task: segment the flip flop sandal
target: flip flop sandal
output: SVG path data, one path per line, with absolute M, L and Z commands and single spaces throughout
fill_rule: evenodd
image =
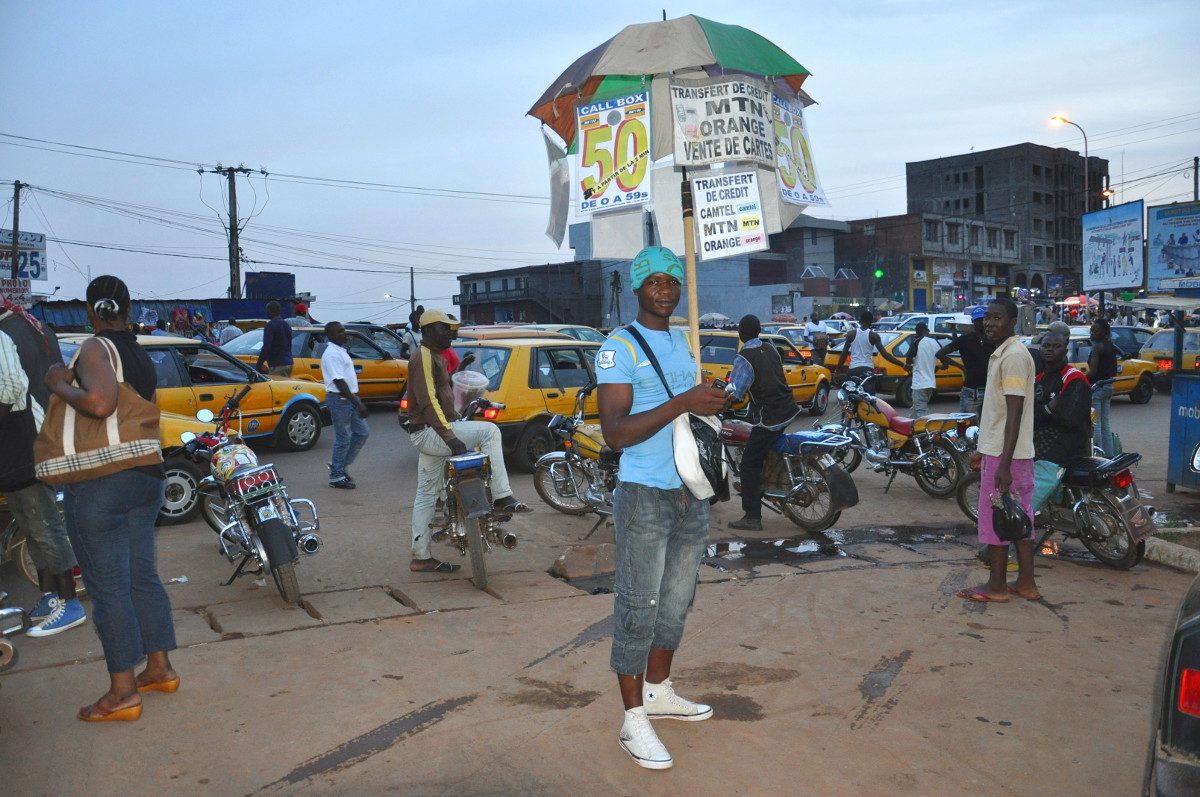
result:
M 432 567 L 422 567 L 415 570 L 410 567 L 410 571 L 415 572 L 438 572 L 451 573 L 461 569 L 461 565 L 454 564 L 444 561 L 438 561 L 436 565 Z
M 1041 600 L 1042 596 L 1038 593 L 1037 597 L 1028 597 L 1020 594 L 1016 587 L 1011 584 L 1007 586 L 1007 591 L 1011 594 L 1019 596 L 1028 601 L 1037 602 Z
M 958 591 L 955 596 L 973 602 L 987 602 L 1006 603 L 1010 601 L 1007 597 L 1001 598 L 996 597 L 977 587 Z

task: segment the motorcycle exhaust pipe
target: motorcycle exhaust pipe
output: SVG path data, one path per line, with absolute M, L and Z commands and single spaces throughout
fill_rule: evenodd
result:
M 318 535 L 310 533 L 301 536 L 298 541 L 298 546 L 303 553 L 310 555 L 317 553 L 322 545 L 322 540 Z
M 517 548 L 518 541 L 516 535 L 510 531 L 505 531 L 500 534 L 500 540 L 501 544 L 505 549 L 510 550 Z

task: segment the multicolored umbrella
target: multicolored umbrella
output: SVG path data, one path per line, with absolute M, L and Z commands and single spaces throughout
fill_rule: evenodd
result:
M 569 147 L 576 136 L 575 106 L 594 97 L 616 96 L 645 83 L 650 76 L 703 72 L 711 76 L 726 74 L 745 74 L 774 81 L 781 92 L 798 97 L 805 106 L 814 102 L 800 87 L 810 72 L 768 39 L 743 27 L 719 23 L 692 15 L 676 19 L 628 26 L 615 36 L 580 57 L 553 82 L 528 112 L 554 130 Z

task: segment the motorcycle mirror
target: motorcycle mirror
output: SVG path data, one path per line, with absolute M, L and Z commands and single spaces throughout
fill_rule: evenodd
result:
M 197 438 L 197 436 L 194 432 L 186 431 L 180 434 L 181 443 L 187 444 L 191 442 Z
M 216 415 L 209 409 L 205 408 L 197 412 L 196 419 L 203 423 L 208 423 L 213 421 Z

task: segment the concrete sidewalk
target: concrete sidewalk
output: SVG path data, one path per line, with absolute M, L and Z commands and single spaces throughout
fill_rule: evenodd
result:
M 969 604 L 953 594 L 985 577 L 965 540 L 846 545 L 846 556 L 734 562 L 724 570 L 707 566 L 673 677 L 682 694 L 714 705 L 715 718 L 703 723 L 664 723 L 658 730 L 677 761 L 674 770 L 655 773 L 637 768 L 617 745 L 621 706 L 608 665 L 612 597 L 586 594 L 535 569 L 497 570 L 493 595 L 482 594 L 465 579 L 419 580 L 307 594 L 304 608 L 288 609 L 268 590 L 200 612 L 179 608 L 181 648 L 173 657 L 184 681 L 180 693 L 145 695 L 145 714 L 136 724 L 86 725 L 73 712 L 101 694 L 107 682 L 94 634 L 86 629 L 47 640 L 22 640 L 19 668 L 0 678 L 5 794 L 251 794 L 255 793 L 550 794 L 787 794 L 1131 794 L 1138 788 L 1149 731 L 1149 700 L 1164 634 L 1191 576 L 1148 564 L 1126 573 L 1076 561 L 1038 559 L 1041 603 Z

